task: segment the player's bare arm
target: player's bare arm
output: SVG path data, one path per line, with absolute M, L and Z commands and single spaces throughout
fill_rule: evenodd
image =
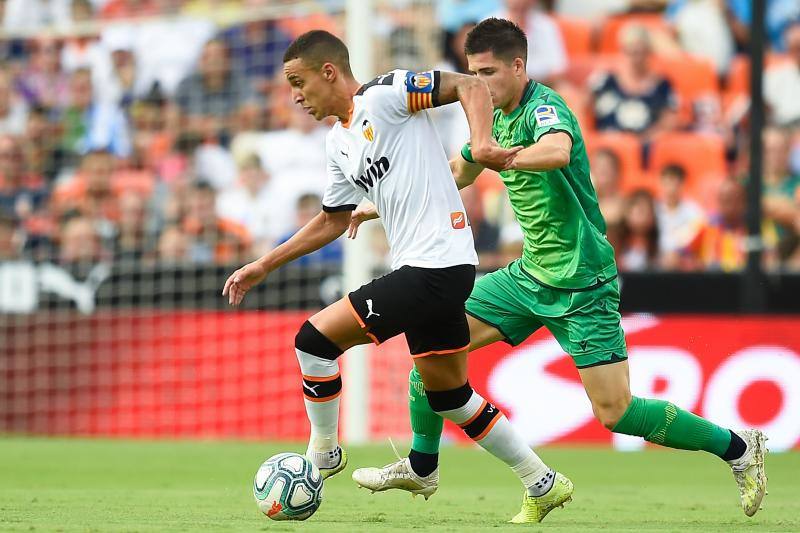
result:
M 543 135 L 539 141 L 520 151 L 514 159 L 509 168 L 516 170 L 540 171 L 551 170 L 566 167 L 570 162 L 570 155 L 572 147 L 572 140 L 570 136 L 562 131 Z
M 272 250 L 259 259 L 248 264 L 236 271 L 227 279 L 222 294 L 229 297 L 229 304 L 234 306 L 240 304 L 248 290 L 265 279 L 268 274 L 285 264 L 319 249 L 333 241 L 342 235 L 349 225 L 350 217 L 350 211 L 334 212 L 321 211 L 318 215 L 302 228 L 286 242 Z
M 442 71 L 438 95 L 438 105 L 444 105 L 459 101 L 464 109 L 470 128 L 471 140 L 470 138 L 472 156 L 476 162 L 494 170 L 503 170 L 507 168 L 520 148 L 516 147 L 505 149 L 499 146 L 491 137 L 493 110 L 491 96 L 487 85 L 476 77 L 463 74 Z
M 485 168 L 483 165 L 477 163 L 469 162 L 459 155 L 449 161 L 450 168 L 458 188 L 460 190 L 474 183 L 478 176 Z

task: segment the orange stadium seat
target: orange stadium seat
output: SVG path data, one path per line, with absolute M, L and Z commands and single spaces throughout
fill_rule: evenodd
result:
M 630 24 L 634 24 L 643 25 L 655 33 L 662 33 L 666 34 L 671 33 L 669 26 L 662 15 L 654 14 L 630 14 L 611 17 L 607 18 L 602 24 L 600 31 L 598 51 L 602 54 L 614 54 L 619 52 L 619 36 L 624 27 Z
M 707 209 L 715 205 L 716 192 L 720 182 L 724 179 L 727 173 L 724 142 L 720 137 L 690 133 L 670 133 L 659 137 L 652 143 L 649 168 L 652 177 L 651 182 L 657 183 L 659 173 L 664 167 L 674 164 L 682 166 L 686 171 L 686 192 Z
M 727 94 L 750 94 L 750 60 L 748 56 L 741 54 L 732 59 L 726 79 L 725 88 Z M 772 53 L 765 56 L 765 67 L 769 68 L 791 60 L 785 55 Z
M 616 154 L 620 161 L 621 185 L 623 192 L 628 192 L 634 189 L 646 186 L 642 162 L 642 147 L 639 139 L 635 134 L 615 132 L 585 132 L 587 151 L 590 156 L 595 150 L 607 149 Z
M 585 56 L 592 53 L 593 43 L 593 29 L 591 23 L 583 19 L 570 17 L 556 16 L 555 21 L 558 26 L 563 38 L 565 47 L 569 58 L 571 59 L 576 57 Z
M 654 68 L 670 81 L 679 99 L 679 113 L 681 120 L 685 123 L 689 123 L 692 118 L 692 106 L 695 100 L 701 97 L 708 97 L 719 98 L 720 89 L 718 79 L 713 64 L 707 60 L 684 54 L 676 57 L 660 56 L 654 56 Z

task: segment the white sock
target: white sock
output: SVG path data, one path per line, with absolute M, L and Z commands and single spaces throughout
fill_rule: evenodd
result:
M 483 416 L 483 420 L 491 420 L 484 428 L 478 428 L 479 434 L 474 437 L 476 442 L 490 453 L 508 465 L 518 476 L 530 495 L 539 496 L 551 488 L 554 472 L 544 464 L 535 452 L 529 447 L 503 414 L 494 406 L 485 401 L 475 390 L 468 401 L 461 408 L 439 412 L 441 416 L 458 424 L 466 431 L 468 426 L 480 417 L 482 412 L 487 412 Z
M 338 428 L 340 399 L 339 395 L 341 387 L 331 393 L 330 386 L 332 382 L 339 383 L 339 367 L 338 362 L 318 357 L 296 349 L 298 359 L 303 376 L 304 403 L 311 428 L 307 454 L 317 466 L 325 466 L 328 461 L 322 459 L 338 449 Z M 323 461 L 318 464 L 315 458 Z M 321 394 L 320 390 L 327 391 Z M 339 462 L 335 461 L 333 466 Z

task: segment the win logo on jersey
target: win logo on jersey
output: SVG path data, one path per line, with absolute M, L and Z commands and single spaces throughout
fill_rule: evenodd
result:
M 366 161 L 369 166 L 364 173 L 359 178 L 354 180 L 355 185 L 359 186 L 367 193 L 369 192 L 369 188 L 373 187 L 379 180 L 383 178 L 390 168 L 390 161 L 384 156 L 373 162 L 371 158 L 367 157 Z

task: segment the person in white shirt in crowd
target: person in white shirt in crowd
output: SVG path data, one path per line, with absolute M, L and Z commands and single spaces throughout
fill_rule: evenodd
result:
M 528 36 L 528 50 L 527 73 L 529 77 L 539 82 L 546 83 L 565 71 L 568 65 L 566 51 L 561 32 L 553 18 L 541 8 L 539 0 L 505 0 L 504 8 L 493 16 L 511 20 L 523 29 Z
M 279 235 L 275 228 L 284 227 L 287 223 L 275 221 L 275 217 L 285 210 L 276 210 L 271 177 L 263 168 L 261 158 L 255 154 L 250 154 L 239 165 L 238 181 L 235 186 L 223 191 L 217 198 L 216 208 L 218 216 L 237 222 L 246 228 L 254 240 L 253 250 L 255 254 L 264 254 L 273 247 Z M 295 219 L 291 218 L 290 223 Z
M 785 44 L 790 61 L 781 63 L 765 71 L 764 86 L 764 99 L 769 109 L 772 122 L 780 126 L 800 126 L 800 66 L 800 20 L 788 26 L 784 33 Z
M 25 100 L 17 92 L 13 86 L 11 75 L 6 68 L 0 68 L 0 134 L 19 135 L 23 134 L 26 127 L 28 112 L 28 106 Z
M 668 165 L 661 172 L 661 200 L 656 207 L 656 212 L 659 229 L 659 247 L 661 254 L 662 266 L 666 268 L 677 268 L 680 252 L 685 249 L 694 238 L 705 221 L 704 211 L 697 203 L 685 196 L 684 188 L 686 176 L 686 172 L 684 168 L 678 165 Z

